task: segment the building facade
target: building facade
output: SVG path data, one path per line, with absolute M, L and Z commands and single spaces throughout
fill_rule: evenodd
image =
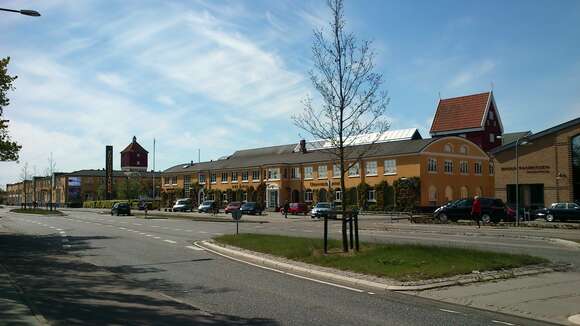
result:
M 169 206 L 172 200 L 183 197 L 191 197 L 196 203 L 208 198 L 223 203 L 233 201 L 257 201 L 269 209 L 277 209 L 286 202 L 305 202 L 311 204 L 320 201 L 333 201 L 340 204 L 346 194 L 340 193 L 340 172 L 334 156 L 324 149 L 316 149 L 316 142 L 302 143 L 237 151 L 229 156 L 215 161 L 181 164 L 163 171 L 162 190 Z M 407 183 L 416 183 L 417 195 L 413 206 L 433 207 L 454 199 L 469 197 L 476 194 L 489 196 L 493 195 L 493 164 L 486 153 L 474 143 L 464 138 L 452 136 L 427 139 L 416 139 L 411 131 L 406 139 L 389 140 L 375 144 L 360 161 L 347 160 L 350 167 L 346 173 L 346 190 L 355 189 L 356 202 L 369 206 L 396 206 L 401 203 L 401 191 Z M 365 144 L 352 147 L 352 152 L 365 151 Z M 397 189 L 387 190 L 395 184 Z
M 143 148 L 137 141 L 136 137 L 134 136 L 131 143 L 121 152 L 121 167 L 122 171 L 133 172 L 143 171 L 147 171 L 148 163 L 148 151 Z
M 520 135 L 520 144 L 517 149 L 519 166 L 516 166 L 516 140 L 490 151 L 496 166 L 495 187 L 496 195 L 514 206 L 516 199 L 516 170 L 518 182 L 520 207 L 531 208 L 544 207 L 556 202 L 580 202 L 580 117 L 534 134 L 528 133 Z

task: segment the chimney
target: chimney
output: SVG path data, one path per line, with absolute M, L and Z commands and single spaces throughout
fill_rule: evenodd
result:
M 194 162 L 193 164 L 193 160 L 190 161 L 190 166 L 193 166 Z
M 301 141 L 300 139 L 300 150 L 303 154 L 307 152 L 306 146 L 306 142 L 303 138 Z
M 136 143 L 136 136 L 134 136 L 132 142 L 135 143 Z

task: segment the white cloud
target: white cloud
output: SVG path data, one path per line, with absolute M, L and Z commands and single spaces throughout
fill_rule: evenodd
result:
M 98 73 L 96 76 L 97 80 L 98 80 L 113 89 L 118 90 L 126 90 L 127 88 L 127 81 L 117 74 L 115 73 L 110 72 L 108 73 Z
M 469 84 L 475 80 L 480 79 L 494 70 L 496 66 L 495 62 L 491 60 L 484 60 L 465 69 L 456 74 L 451 80 L 448 84 L 448 88 L 455 88 L 462 87 Z

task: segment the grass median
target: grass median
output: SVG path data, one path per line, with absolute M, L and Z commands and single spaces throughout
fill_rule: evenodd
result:
M 63 213 L 57 210 L 52 210 L 33 208 L 35 209 L 24 209 L 20 208 L 18 209 L 14 209 L 10 210 L 10 212 L 19 213 L 31 214 L 44 215 L 63 215 Z
M 342 253 L 340 240 L 329 240 L 329 254 L 323 255 L 323 242 L 319 239 L 281 236 L 275 235 L 241 234 L 239 235 L 225 235 L 214 238 L 217 242 L 245 249 L 317 265 L 394 279 L 401 281 L 412 281 L 445 277 L 470 273 L 475 270 L 482 271 L 499 270 L 537 264 L 548 263 L 546 259 L 527 255 L 520 255 L 456 248 L 417 245 L 361 243 L 360 253 Z

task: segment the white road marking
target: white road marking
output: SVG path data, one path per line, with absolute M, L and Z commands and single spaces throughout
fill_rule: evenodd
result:
M 123 227 L 119 227 L 118 229 L 123 230 L 127 230 L 127 229 Z
M 319 280 L 299 275 L 272 268 L 256 264 L 239 259 L 220 253 L 211 249 L 201 248 L 213 253 L 229 259 L 233 260 L 253 266 L 267 270 L 291 276 L 298 278 L 307 280 L 318 283 L 332 286 L 352 291 L 359 293 L 364 293 L 365 291 L 358 289 L 338 284 Z M 201 247 L 195 243 L 196 246 Z
M 53 226 L 51 226 L 48 228 L 55 229 L 57 228 Z
M 67 235 L 65 234 L 61 234 L 61 237 L 67 237 Z
M 148 234 L 145 236 L 149 237 L 153 237 L 153 235 Z
M 203 231 L 199 231 L 199 233 L 206 234 L 209 232 Z
M 367 292 L 368 294 L 372 295 L 376 294 L 373 292 Z
M 141 226 L 142 224 L 137 223 L 133 223 L 133 225 Z
M 204 250 L 203 248 L 200 248 L 196 246 L 187 246 L 185 247 L 193 250 L 201 251 L 205 251 Z
M 161 239 L 161 237 L 155 236 L 154 239 Z
M 174 231 L 182 231 L 182 229 L 174 229 Z
M 461 314 L 460 312 L 452 310 L 444 309 L 440 308 L 439 310 L 445 312 L 456 314 Z
M 161 226 L 150 226 L 153 228 L 159 228 Z
M 171 240 L 170 240 L 162 240 L 169 243 L 173 243 L 174 244 L 178 242 Z
M 508 325 L 512 326 L 515 325 L 515 324 L 507 322 L 500 321 L 496 320 L 492 320 L 492 323 L 502 324 L 504 325 Z
M 66 232 L 65 231 L 61 231 L 58 233 L 62 234 L 66 234 Z
M 65 245 L 67 244 L 63 245 L 63 248 L 70 248 L 73 246 L 69 245 Z
M 58 228 L 55 230 L 59 231 L 63 231 L 63 229 Z

